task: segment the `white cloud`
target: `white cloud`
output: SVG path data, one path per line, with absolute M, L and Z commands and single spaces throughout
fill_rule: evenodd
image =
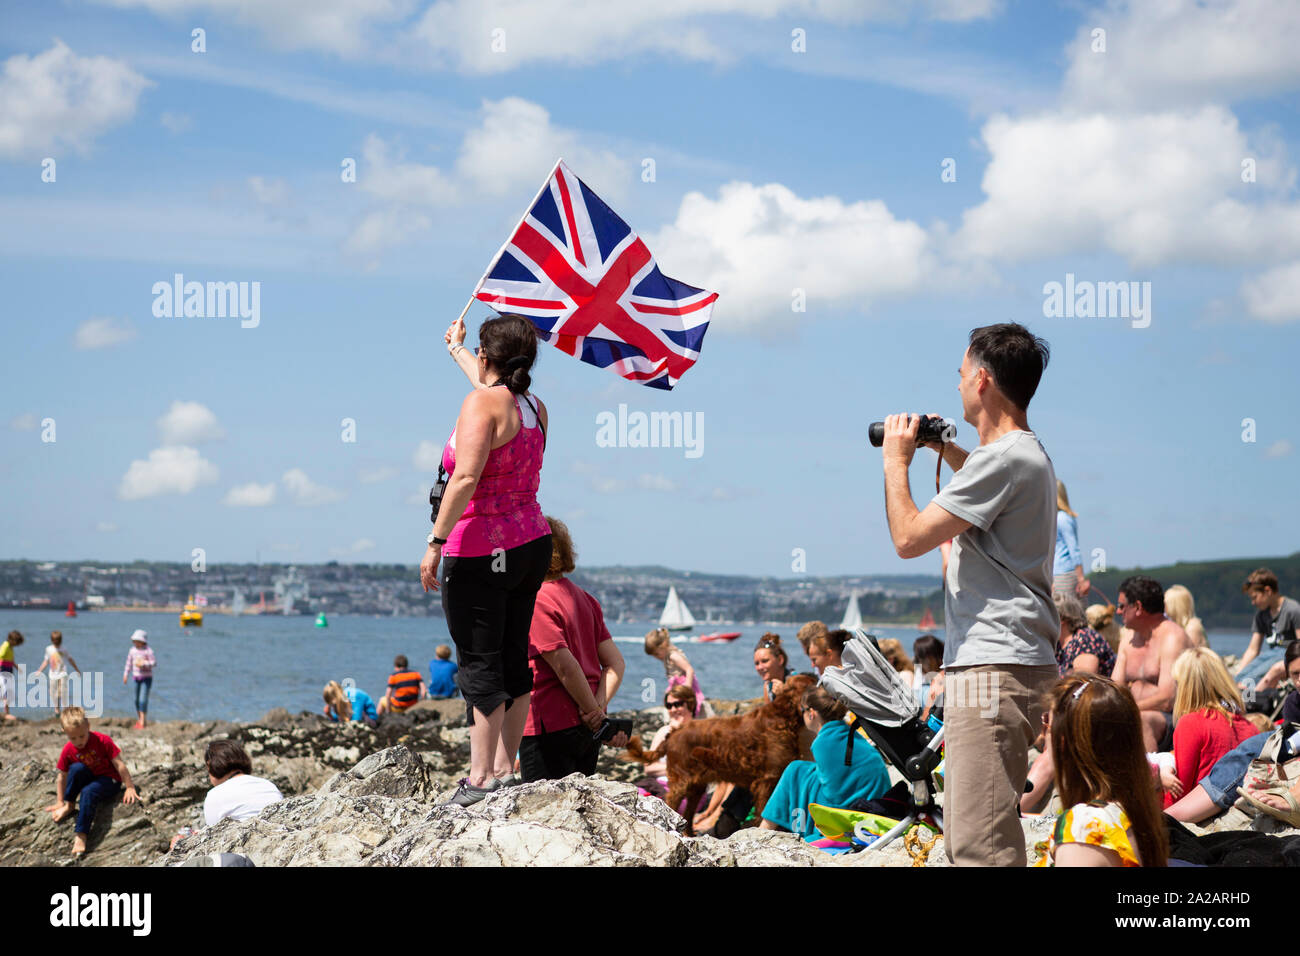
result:
M 115 533 L 118 529 L 117 525 L 111 522 L 105 522 L 101 521 L 96 524 L 96 531 L 102 533 Z
M 373 540 L 366 538 L 362 538 L 355 541 L 350 545 L 345 547 L 334 547 L 330 548 L 330 553 L 337 556 L 352 555 L 375 549 L 376 544 Z
M 443 446 L 428 440 L 421 440 L 413 456 L 413 464 L 416 469 L 423 472 L 436 474 L 442 457 Z
M 126 319 L 120 322 L 110 317 L 96 317 L 88 320 L 79 325 L 75 333 L 74 344 L 78 350 L 93 350 L 111 347 L 133 339 L 137 335 L 134 328 Z
M 10 428 L 17 431 L 31 431 L 36 429 L 39 425 L 39 417 L 33 413 L 22 413 L 12 418 L 9 423 Z
M 160 117 L 160 124 L 172 134 L 177 135 L 189 131 L 194 125 L 193 118 L 187 114 L 167 112 L 163 112 Z
M 1070 63 L 1063 85 L 1067 102 L 1087 106 L 1132 108 L 1188 105 L 1268 96 L 1300 85 L 1300 9 L 1293 0 L 1166 0 L 1130 3 L 1125 0 L 1113 0 L 1103 9 L 1085 14 L 1080 30 L 1067 46 Z M 1093 52 L 1092 30 L 1105 29 L 1105 52 Z
M 124 500 L 136 500 L 167 494 L 188 494 L 201 484 L 215 483 L 220 475 L 217 467 L 202 457 L 195 448 L 183 446 L 167 446 L 150 451 L 148 460 L 133 460 L 119 485 L 118 497 Z
M 388 466 L 380 466 L 378 467 L 361 469 L 358 476 L 360 481 L 364 484 L 372 484 L 382 482 L 390 479 L 396 477 L 399 473 L 398 469 Z
M 1293 453 L 1294 447 L 1290 441 L 1285 439 L 1281 439 L 1271 444 L 1263 453 L 1266 458 L 1274 459 L 1286 457 Z
M 644 473 L 637 477 L 637 486 L 644 490 L 667 492 L 675 492 L 678 488 L 677 483 L 659 474 Z
M 1300 320 L 1300 262 L 1294 262 L 1246 279 L 1241 285 L 1241 294 L 1249 313 L 1254 317 L 1272 322 L 1286 322 Z
M 929 236 L 915 221 L 896 219 L 883 202 L 869 199 L 848 204 L 836 197 L 802 198 L 783 185 L 734 182 L 723 186 L 716 199 L 694 192 L 683 198 L 674 222 L 645 240 L 665 273 L 718 292 L 727 322 L 736 326 L 755 325 L 765 320 L 790 320 L 796 289 L 803 289 L 809 311 L 829 305 L 863 305 L 880 298 L 910 292 L 933 278 L 928 269 Z
M 361 55 L 373 46 L 376 28 L 402 20 L 415 10 L 414 0 L 257 0 L 99 0 L 99 2 L 122 8 L 145 8 L 175 23 L 182 16 L 209 14 L 258 30 L 271 44 L 283 49 L 315 49 L 347 56 Z M 208 44 L 218 42 L 209 28 Z
M 431 490 L 431 484 L 425 483 L 419 486 L 415 491 L 409 494 L 403 499 L 405 504 L 416 506 L 421 505 L 428 506 L 429 494 Z
M 281 479 L 286 491 L 296 504 L 303 506 L 318 506 L 332 503 L 342 499 L 343 495 L 338 491 L 315 483 L 300 469 L 295 468 L 286 472 Z
M 538 188 L 558 157 L 562 157 L 604 196 L 619 198 L 633 164 L 620 160 L 613 152 L 585 147 L 576 132 L 553 125 L 547 109 L 515 96 L 482 103 L 478 125 L 465 132 L 456 159 L 446 167 L 408 162 L 402 150 L 372 134 L 364 142 L 358 181 L 363 190 L 384 205 L 365 214 L 345 242 L 346 251 L 369 254 L 401 243 L 406 237 L 430 228 L 429 211 L 454 205 L 519 195 Z
M 1285 166 L 1278 153 L 1254 151 L 1231 111 L 1208 105 L 1196 110 L 1146 114 L 1050 112 L 1022 118 L 994 117 L 983 127 L 982 138 L 991 156 L 981 184 L 986 200 L 965 212 L 953 245 L 956 254 L 1007 260 L 1034 258 L 1075 251 L 1112 251 L 1140 268 L 1177 260 L 1217 263 L 1248 263 L 1300 255 L 1300 205 L 1279 201 L 1295 181 L 1295 171 Z M 1256 157 L 1258 183 L 1247 184 L 1241 181 L 1242 157 Z
M 287 185 L 282 179 L 266 179 L 256 175 L 248 178 L 247 182 L 254 197 L 258 203 L 267 206 L 282 206 L 288 201 L 289 191 Z
M 801 24 L 815 37 L 814 22 L 838 25 L 878 20 L 899 22 L 914 18 L 963 21 L 988 17 L 1002 9 L 999 0 L 723 0 L 659 0 L 651 5 L 637 0 L 602 0 L 600 4 L 575 3 L 570 0 L 438 0 L 426 11 L 415 30 L 424 57 L 466 72 L 493 73 L 544 63 L 583 65 L 649 54 L 724 64 L 736 57 L 716 19 L 727 16 L 770 22 L 777 18 L 791 22 L 780 26 L 778 41 L 788 45 L 791 27 Z
M 168 411 L 156 421 L 163 443 L 169 445 L 196 444 L 201 442 L 221 439 L 225 437 L 225 433 L 213 412 L 201 403 L 176 400 L 172 403 Z
M 275 483 L 259 484 L 251 482 L 246 484 L 232 487 L 222 499 L 222 504 L 232 507 L 266 507 L 274 502 L 276 488 Z
M 56 156 L 68 148 L 85 154 L 98 136 L 133 117 L 140 94 L 151 83 L 122 62 L 105 57 L 79 57 L 59 39 L 50 49 L 34 56 L 16 54 L 5 61 L 0 79 L 0 157 L 18 160 Z

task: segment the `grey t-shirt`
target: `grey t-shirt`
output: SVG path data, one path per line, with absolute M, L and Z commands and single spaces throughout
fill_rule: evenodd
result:
M 993 664 L 1056 665 L 1055 646 L 1059 633 L 1059 619 L 1052 597 L 1052 568 L 1056 530 L 1056 482 L 1054 467 L 1034 433 L 1017 430 L 973 450 L 946 487 L 932 500 L 946 511 L 973 524 L 953 542 L 946 578 L 945 666 L 964 666 Z
M 1261 647 L 1261 651 L 1272 646 L 1284 647 L 1295 639 L 1296 630 L 1300 625 L 1300 602 L 1285 596 L 1275 618 L 1266 608 L 1257 612 L 1254 623 L 1254 631 L 1263 635 L 1265 642 Z M 1269 637 L 1275 635 L 1278 641 L 1277 645 L 1270 645 L 1267 641 Z

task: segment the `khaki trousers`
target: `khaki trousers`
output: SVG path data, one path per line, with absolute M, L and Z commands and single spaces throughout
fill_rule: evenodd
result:
M 1057 667 L 998 664 L 948 668 L 945 672 L 944 705 L 945 762 L 944 783 L 944 838 L 947 857 L 956 866 L 1026 866 L 1025 838 L 1019 820 L 1019 804 L 1028 774 L 1028 750 L 1041 729 L 1042 698 L 1058 678 Z

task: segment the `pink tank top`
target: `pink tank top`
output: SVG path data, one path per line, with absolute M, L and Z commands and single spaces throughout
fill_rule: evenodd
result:
M 549 534 L 550 530 L 536 498 L 543 456 L 544 436 L 532 406 L 521 401 L 516 393 L 514 400 L 522 425 L 513 438 L 503 446 L 491 450 L 474 492 L 463 514 L 449 535 L 442 554 L 455 557 L 490 556 L 496 549 L 509 550 Z M 447 472 L 455 473 L 455 433 L 454 429 L 443 451 L 442 463 Z

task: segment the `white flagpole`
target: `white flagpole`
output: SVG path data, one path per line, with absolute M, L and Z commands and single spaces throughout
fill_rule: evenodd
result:
M 515 229 L 511 230 L 507 239 L 490 262 L 471 297 L 470 304 L 472 304 L 486 279 L 505 252 L 513 237 L 521 226 L 531 210 L 536 204 L 563 162 L 562 156 L 557 161 L 532 200 L 528 205 L 516 225 Z M 466 312 L 468 311 L 469 305 L 467 305 Z

